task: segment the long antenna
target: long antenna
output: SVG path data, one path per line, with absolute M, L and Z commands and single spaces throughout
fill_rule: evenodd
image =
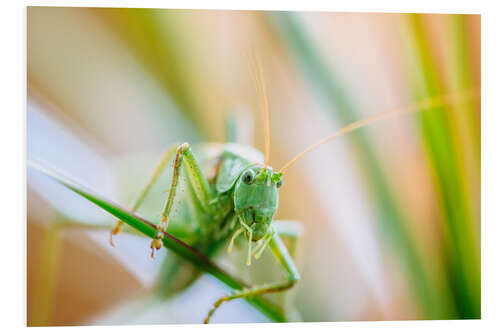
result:
M 350 124 L 317 142 L 298 154 L 291 160 L 284 165 L 280 170 L 280 173 L 282 173 L 298 160 L 308 153 L 334 138 L 371 124 L 383 118 L 393 115 L 423 110 L 433 107 L 443 106 L 448 104 L 452 104 L 461 100 L 465 100 L 477 97 L 479 92 L 477 89 L 469 90 L 461 94 L 457 98 L 457 94 L 452 94 L 437 96 L 425 99 L 410 105 L 392 110 L 387 111 L 362 119 Z
M 260 59 L 254 48 L 252 54 L 250 58 L 250 63 L 252 67 L 252 72 L 255 82 L 257 94 L 262 99 L 261 103 L 261 107 L 264 124 L 265 148 L 264 169 L 269 165 L 270 150 L 271 146 L 270 129 L 270 108 L 268 96 L 263 73 L 262 66 Z

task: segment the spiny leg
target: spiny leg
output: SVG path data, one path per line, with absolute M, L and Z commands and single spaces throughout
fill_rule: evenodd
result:
M 269 242 L 269 246 L 273 254 L 285 270 L 287 274 L 287 279 L 286 281 L 263 285 L 237 291 L 230 295 L 221 298 L 215 302 L 204 321 L 205 324 L 208 324 L 215 311 L 225 302 L 228 302 L 235 299 L 260 295 L 268 293 L 273 293 L 285 291 L 293 287 L 300 278 L 300 276 L 292 258 L 286 248 L 283 242 L 273 226 L 271 226 L 271 230 L 272 236 Z
M 164 169 L 168 162 L 176 151 L 176 145 L 172 145 L 166 150 L 145 187 L 143 189 L 137 198 L 131 210 L 134 212 L 140 207 L 150 190 L 153 185 L 157 180 Z M 119 220 L 111 231 L 109 241 L 112 247 L 114 245 L 113 240 L 113 236 L 118 234 L 120 232 L 124 222 Z
M 151 253 L 151 258 L 154 258 L 154 251 L 160 249 L 162 246 L 162 238 L 163 234 L 167 229 L 168 224 L 168 220 L 171 211 L 178 186 L 179 177 L 180 173 L 180 169 L 182 158 L 182 152 L 183 148 L 182 145 L 177 148 L 173 168 L 173 174 L 168 197 L 161 215 L 161 219 L 160 223 L 156 227 L 157 232 L 154 239 L 152 240 L 151 245 L 152 252 Z
M 162 240 L 163 234 L 167 229 L 168 223 L 177 191 L 179 178 L 182 166 L 185 165 L 184 171 L 187 173 L 187 180 L 192 186 L 194 194 L 198 199 L 203 210 L 208 211 L 208 202 L 213 199 L 213 194 L 208 182 L 195 159 L 190 147 L 188 143 L 184 143 L 177 148 L 174 163 L 172 180 L 170 188 L 169 195 L 162 213 L 160 223 L 156 226 L 157 232 L 151 243 L 151 248 L 152 250 L 151 257 L 154 258 L 154 251 L 160 249 L 163 244 Z

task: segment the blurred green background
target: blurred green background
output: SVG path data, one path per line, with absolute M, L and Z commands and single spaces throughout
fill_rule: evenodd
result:
M 131 205 L 130 194 L 142 186 L 164 149 L 173 142 L 224 141 L 224 116 L 229 111 L 239 115 L 247 129 L 242 140 L 263 150 L 264 143 L 256 93 L 247 54 L 255 47 L 261 56 L 271 104 L 271 166 L 278 169 L 298 152 L 337 129 L 363 117 L 408 105 L 426 98 L 480 89 L 480 15 L 466 15 L 290 12 L 27 7 L 27 156 L 44 162 L 123 205 Z M 305 232 L 298 245 L 297 265 L 303 278 L 290 297 L 297 309 L 293 320 L 315 321 L 480 318 L 480 99 L 473 99 L 386 119 L 322 146 L 289 169 L 280 192 L 279 219 L 301 220 Z M 165 249 L 156 262 L 149 259 L 149 240 L 128 234 L 117 236 L 115 249 L 108 246 L 108 230 L 115 220 L 82 199 L 33 172 L 28 172 L 27 282 L 28 326 L 139 323 L 200 323 L 215 300 L 228 291 L 211 277 L 204 276 L 183 293 L 162 302 L 147 297 L 154 291 Z M 269 320 L 241 300 L 222 306 L 213 322 L 256 322 Z M 237 261 L 226 257 L 217 260 L 246 280 L 276 264 L 270 259 L 251 266 L 252 273 Z M 141 173 L 122 175 L 123 163 L 140 163 Z M 93 231 L 60 227 L 74 222 L 95 227 Z

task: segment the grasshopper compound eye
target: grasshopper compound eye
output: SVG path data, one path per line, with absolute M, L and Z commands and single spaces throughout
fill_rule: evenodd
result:
M 242 176 L 243 177 L 243 181 L 248 185 L 250 185 L 253 181 L 255 177 L 255 173 L 250 169 L 247 169 Z
M 277 188 L 280 188 L 282 185 L 282 180 L 280 179 L 276 184 Z

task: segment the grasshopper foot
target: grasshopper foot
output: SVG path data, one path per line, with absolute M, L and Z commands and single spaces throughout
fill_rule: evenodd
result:
M 227 302 L 231 300 L 231 297 L 229 296 L 225 296 L 216 301 L 204 320 L 204 324 L 209 324 L 210 320 L 214 313 L 217 309 L 222 303 Z
M 156 235 L 155 237 L 152 241 L 150 246 L 152 251 L 151 256 L 152 259 L 154 259 L 154 254 L 155 250 L 160 250 L 163 245 L 162 239 L 163 237 L 163 233 L 167 231 L 166 230 L 168 225 L 167 220 L 165 216 L 163 216 L 161 221 L 156 227 Z
M 154 238 L 152 241 L 150 246 L 152 251 L 151 253 L 151 257 L 152 259 L 156 258 L 154 256 L 155 249 L 156 251 L 160 249 L 162 249 L 161 248 L 163 244 L 161 238 Z

